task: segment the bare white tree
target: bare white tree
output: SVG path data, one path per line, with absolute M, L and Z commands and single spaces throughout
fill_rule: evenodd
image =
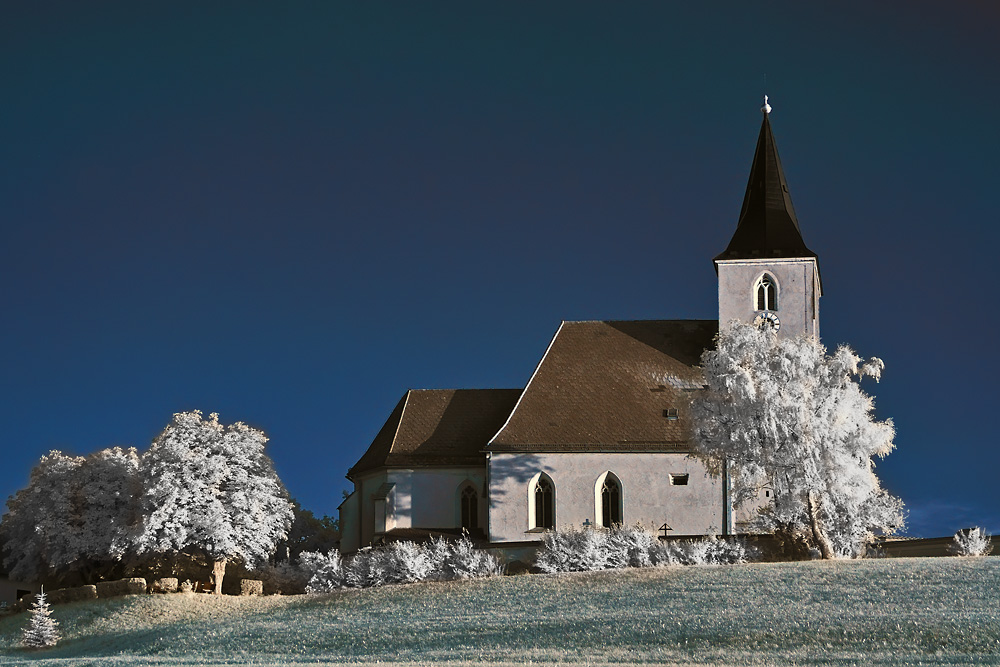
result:
M 227 562 L 235 558 L 252 567 L 262 565 L 273 552 L 278 542 L 285 538 L 292 521 L 292 504 L 264 449 L 267 438 L 264 433 L 239 422 L 226 426 L 220 425 L 217 413 L 204 420 L 200 411 L 175 414 L 173 420 L 154 441 L 141 460 L 141 470 L 146 486 L 142 501 L 143 521 L 136 540 L 139 551 L 156 553 L 197 552 L 212 563 L 215 592 L 220 595 Z
M 771 330 L 733 321 L 718 337 L 716 348 L 703 353 L 702 364 L 707 388 L 692 401 L 695 451 L 717 475 L 727 466 L 732 479 L 734 507 L 757 502 L 762 488 L 772 490 L 770 502 L 760 510 L 760 527 L 771 530 L 781 527 L 801 528 L 824 558 L 860 556 L 876 533 L 890 534 L 903 525 L 903 502 L 883 490 L 874 471 L 873 457 L 884 457 L 894 449 L 892 420 L 878 421 L 873 418 L 873 399 L 862 391 L 857 380 L 866 375 L 878 380 L 884 365 L 877 357 L 864 362 L 849 348 L 841 345 L 832 356 L 812 337 L 780 338 Z

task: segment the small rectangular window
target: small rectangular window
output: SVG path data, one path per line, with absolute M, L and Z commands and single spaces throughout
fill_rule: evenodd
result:
M 670 474 L 670 485 L 688 485 L 689 479 L 689 474 Z
M 668 408 L 664 410 L 663 416 L 667 419 L 673 421 L 678 420 L 678 410 L 675 408 Z

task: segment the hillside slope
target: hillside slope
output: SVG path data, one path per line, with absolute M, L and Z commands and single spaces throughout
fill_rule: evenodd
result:
M 468 582 L 418 584 L 316 596 L 240 598 L 199 595 L 144 596 L 71 604 L 54 608 L 65 638 L 57 648 L 28 654 L 16 647 L 26 614 L 0 619 L 0 663 L 38 662 L 64 665 L 309 664 L 384 662 L 509 662 L 741 664 L 999 664 L 1000 656 L 1000 558 L 938 558 L 651 569 L 564 575 L 532 575 Z

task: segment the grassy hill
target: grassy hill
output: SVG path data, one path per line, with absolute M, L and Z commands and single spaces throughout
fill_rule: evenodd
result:
M 244 598 L 199 595 L 139 596 L 55 606 L 65 640 L 54 649 L 29 654 L 16 647 L 26 614 L 0 619 L 0 664 L 35 662 L 56 665 L 327 664 L 331 663 L 426 662 L 455 664 L 553 662 L 579 663 L 780 664 L 1000 664 L 1000 558 L 905 559 L 653 569 L 558 575 L 530 575 L 469 582 L 433 583 L 349 591 L 323 596 Z

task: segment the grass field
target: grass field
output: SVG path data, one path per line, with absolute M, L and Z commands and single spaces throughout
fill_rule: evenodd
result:
M 321 596 L 243 598 L 202 595 L 139 596 L 54 606 L 65 639 L 54 649 L 28 653 L 16 647 L 26 614 L 0 619 L 0 664 L 34 663 L 58 665 L 309 665 L 351 663 L 576 663 L 793 665 L 1000 664 L 1000 557 L 881 560 L 652 569 L 557 575 L 529 575 L 468 582 L 433 583 L 347 591 Z

